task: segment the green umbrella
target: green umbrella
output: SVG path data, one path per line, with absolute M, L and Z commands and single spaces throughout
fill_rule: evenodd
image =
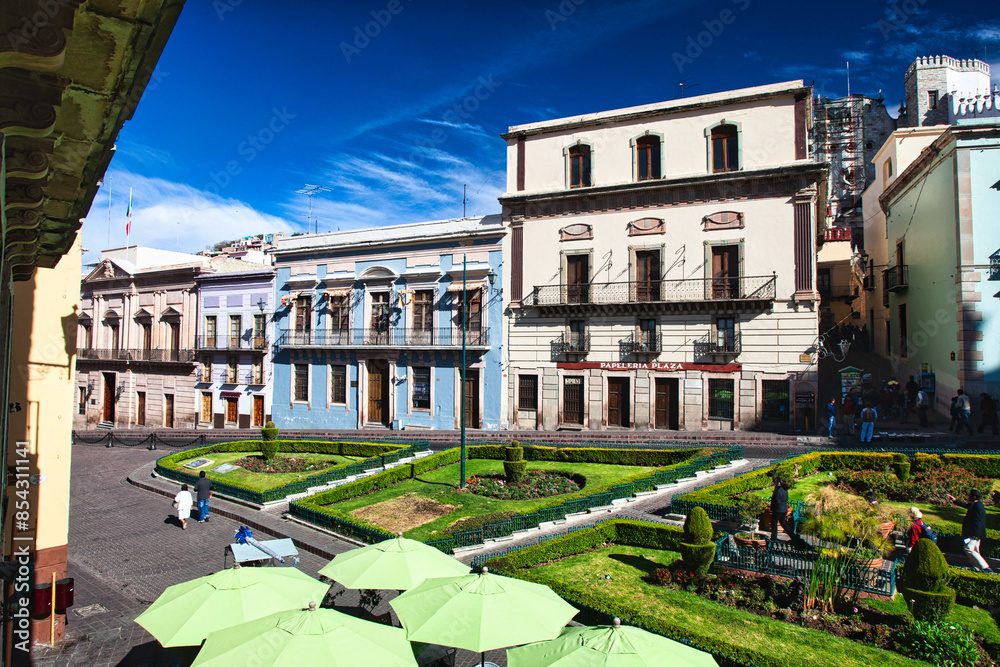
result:
M 390 602 L 402 624 L 410 641 L 433 643 L 479 652 L 554 638 L 578 611 L 545 586 L 492 574 L 484 567 L 482 574 L 471 574 L 460 577 L 428 579 L 415 588 L 400 595 Z
M 136 622 L 148 631 L 165 647 L 199 645 L 211 632 L 281 611 L 305 607 L 310 600 L 322 599 L 330 587 L 294 568 L 241 568 L 237 567 L 168 587 L 151 606 L 136 618 Z
M 469 574 L 469 567 L 436 549 L 418 541 L 403 538 L 400 533 L 399 537 L 340 554 L 318 572 L 350 589 L 365 589 L 410 590 L 428 578 L 451 577 Z
M 667 664 L 673 667 L 717 667 L 717 663 L 710 654 L 686 645 L 634 627 L 621 627 L 619 618 L 615 618 L 611 626 L 566 628 L 558 638 L 507 650 L 508 667 L 660 667 Z
M 352 617 L 330 609 L 317 609 L 314 602 L 306 609 L 280 612 L 210 634 L 192 666 L 229 667 L 236 665 L 252 665 L 256 667 L 301 667 L 305 665 L 323 665 L 333 667 L 355 667 L 362 664 L 377 667 L 415 667 L 417 663 L 402 630 Z

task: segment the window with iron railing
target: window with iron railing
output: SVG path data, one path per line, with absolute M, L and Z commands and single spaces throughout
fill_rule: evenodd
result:
M 308 402 L 309 398 L 308 393 L 309 371 L 309 365 L 296 363 L 292 365 L 293 379 L 293 396 L 292 400 L 295 402 Z
M 429 410 L 431 405 L 430 393 L 431 389 L 431 371 L 430 367 L 414 367 L 412 370 L 412 383 L 411 394 L 412 408 L 416 410 Z
M 528 411 L 537 411 L 538 407 L 538 375 L 518 375 L 518 409 Z
M 346 379 L 347 377 L 345 365 L 330 365 L 330 399 L 332 404 L 340 404 L 342 405 L 347 403 L 347 396 Z
M 708 382 L 709 400 L 709 409 L 708 414 L 709 418 L 718 419 L 733 419 L 734 415 L 734 403 L 735 399 L 734 388 L 734 381 L 730 379 L 709 378 Z

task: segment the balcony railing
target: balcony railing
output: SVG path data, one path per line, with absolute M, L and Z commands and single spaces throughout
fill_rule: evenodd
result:
M 701 357 L 718 355 L 731 356 L 735 356 L 740 354 L 741 350 L 741 337 L 740 333 L 730 333 L 720 337 L 717 332 L 712 332 L 693 342 L 695 357 Z
M 661 334 L 650 332 L 636 332 L 625 339 L 619 342 L 619 351 L 621 355 L 647 355 L 660 354 L 662 347 Z
M 462 347 L 462 330 L 458 328 L 441 328 L 425 329 L 405 328 L 371 329 L 318 329 L 306 331 L 283 330 L 280 334 L 277 343 L 279 347 L 293 348 L 298 347 L 353 347 L 370 346 L 395 347 Z M 488 328 L 466 331 L 466 347 L 487 347 L 489 343 Z
M 995 280 L 1000 280 L 1000 250 L 999 250 L 990 255 L 990 274 L 988 280 L 994 281 Z
M 590 349 L 590 335 L 582 332 L 572 332 L 558 338 L 551 343 L 551 351 L 553 355 L 583 355 L 589 353 Z
M 906 264 L 888 268 L 883 270 L 884 290 L 888 292 L 908 288 L 908 267 Z
M 173 363 L 187 363 L 195 361 L 195 350 L 187 349 L 157 349 L 77 349 L 77 358 L 89 360 L 162 362 Z
M 624 282 L 577 284 L 564 284 L 537 286 L 524 299 L 524 306 L 541 308 L 576 306 L 640 306 L 701 303 L 724 301 L 765 302 L 774 301 L 776 294 L 776 275 L 756 276 L 715 278 L 667 279 L 651 282 L 636 281 Z
M 245 373 L 242 378 L 242 383 L 249 386 L 264 385 L 263 376 L 256 376 L 252 370 Z
M 195 338 L 195 349 L 200 350 L 266 350 L 267 346 L 267 337 L 252 337 L 248 336 L 240 337 L 218 336 L 209 336 L 197 335 Z

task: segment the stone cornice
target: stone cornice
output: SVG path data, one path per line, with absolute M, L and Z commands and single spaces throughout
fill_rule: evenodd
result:
M 642 210 L 704 202 L 794 196 L 825 180 L 828 167 L 826 163 L 804 162 L 759 170 L 708 174 L 656 181 L 647 181 L 529 194 L 507 194 L 498 198 L 504 209 L 504 220 L 553 217 L 585 213 L 596 213 L 620 210 Z

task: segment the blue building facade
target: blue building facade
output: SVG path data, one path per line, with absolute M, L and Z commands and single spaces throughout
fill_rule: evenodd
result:
M 504 385 L 501 367 L 503 307 L 502 242 L 505 231 L 498 215 L 289 238 L 272 250 L 276 272 L 275 347 L 272 415 L 277 426 L 284 428 L 366 429 L 459 429 L 464 414 L 467 428 L 500 429 Z M 462 406 L 462 359 L 463 335 L 465 340 L 465 402 Z
M 274 341 L 273 325 L 275 271 L 262 267 L 258 270 L 200 275 L 196 280 L 199 316 L 195 345 L 197 359 L 195 409 L 197 428 L 241 428 L 262 427 L 271 417 L 271 395 L 273 372 L 271 348 Z

